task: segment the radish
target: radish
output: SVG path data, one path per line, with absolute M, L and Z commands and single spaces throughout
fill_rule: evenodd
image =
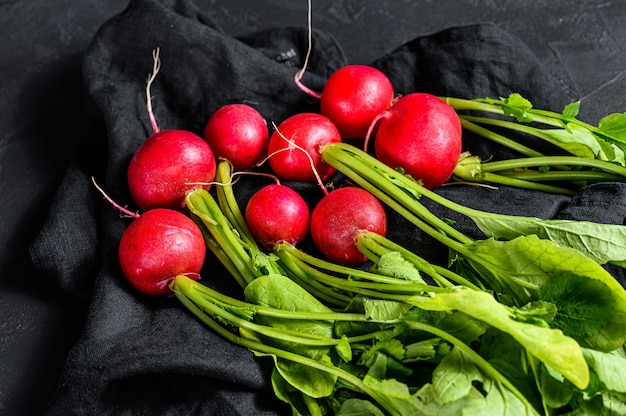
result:
M 376 116 L 390 108 L 394 99 L 394 88 L 386 75 L 374 67 L 363 65 L 348 65 L 337 70 L 327 80 L 320 96 L 320 112 L 334 122 L 344 139 L 352 139 L 365 137 L 369 127 Z
M 129 164 L 127 175 L 129 189 L 133 198 L 142 210 L 157 208 L 181 209 L 186 193 L 196 188 L 196 183 L 210 184 L 214 180 L 216 169 L 216 164 L 214 155 L 211 149 L 204 139 L 194 133 L 183 130 L 169 130 L 159 131 L 152 109 L 150 95 L 150 87 L 160 68 L 160 62 L 157 49 L 153 54 L 154 60 L 153 72 L 150 76 L 146 88 L 147 104 L 148 112 L 154 133 L 135 152 Z M 211 185 L 202 185 L 207 189 Z
M 168 284 L 178 275 L 185 275 L 195 280 L 200 278 L 199 273 L 203 265 L 206 254 L 206 245 L 201 231 L 195 222 L 180 212 L 164 208 L 157 208 L 145 212 L 136 218 L 128 227 L 123 234 L 119 243 L 118 254 L 121 268 L 128 281 L 138 290 L 143 293 L 156 296 L 165 295 L 171 293 Z
M 204 137 L 217 159 L 225 159 L 231 162 L 235 170 L 246 170 L 251 168 L 266 155 L 269 136 L 267 124 L 262 115 L 254 108 L 245 104 L 229 104 L 218 109 L 208 120 L 204 132 Z
M 246 206 L 245 213 L 246 222 L 256 241 L 267 250 L 271 250 L 277 242 L 285 241 L 296 246 L 308 233 L 310 212 L 308 206 L 299 193 L 288 187 L 277 183 L 265 186 L 252 195 Z
M 140 214 L 131 211 L 121 206 L 111 199 L 98 185 L 92 176 L 93 184 L 111 205 L 134 220 L 125 230 L 119 242 L 118 251 L 119 264 L 125 277 L 133 287 L 145 294 L 157 296 L 167 295 L 171 292 L 168 285 L 177 275 L 184 275 L 197 281 L 200 277 L 200 271 L 206 258 L 206 246 L 203 234 L 198 226 L 192 219 L 180 212 L 165 208 L 156 208 Z
M 183 130 L 165 130 L 156 133 L 149 138 L 137 149 L 130 162 L 127 175 L 129 188 L 133 198 L 142 210 L 147 210 L 159 207 L 181 210 L 186 193 L 198 187 L 197 183 L 204 183 L 203 188 L 208 189 L 215 177 L 216 163 L 214 156 L 209 146 L 199 135 Z
M 358 233 L 367 230 L 385 236 L 387 228 L 386 213 L 381 203 L 374 196 L 364 189 L 355 187 L 343 187 L 328 193 L 321 199 L 312 211 L 310 222 L 310 233 L 315 246 L 330 260 L 346 266 L 354 266 L 364 262 L 368 259 L 357 249 L 355 240 Z
M 377 130 L 374 141 L 375 153 L 378 160 L 393 168 L 400 168 L 417 180 L 421 180 L 424 186 L 429 189 L 438 188 L 450 178 L 459 160 L 462 146 L 462 130 L 459 117 L 452 107 L 436 96 L 425 93 L 412 93 L 402 97 L 387 111 L 383 113 L 372 123 L 372 127 L 377 124 Z
M 340 134 L 334 124 L 325 116 L 315 113 L 300 113 L 283 120 L 271 135 L 268 146 L 269 163 L 272 170 L 281 180 L 294 181 L 303 181 L 312 182 L 317 180 L 317 174 L 324 181 L 336 171 L 321 159 L 321 149 L 326 145 L 342 141 Z

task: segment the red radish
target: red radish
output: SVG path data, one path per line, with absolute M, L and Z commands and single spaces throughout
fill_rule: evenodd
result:
M 126 278 L 136 289 L 145 294 L 159 296 L 171 293 L 168 284 L 175 276 L 183 274 L 197 280 L 206 255 L 206 247 L 202 233 L 194 221 L 180 212 L 162 208 L 147 211 L 136 218 L 128 227 L 123 234 L 119 244 L 118 253 L 121 268 Z
M 140 215 L 121 206 L 110 198 L 92 177 L 93 184 L 111 205 L 124 214 L 135 219 L 127 228 L 121 237 L 118 249 L 118 255 L 120 266 L 125 277 L 136 289 L 145 294 L 159 296 L 171 293 L 168 285 L 176 275 L 185 275 L 195 280 L 200 278 L 199 273 L 203 265 L 206 254 L 206 247 L 203 235 L 200 229 L 193 220 L 180 212 L 164 208 L 158 208 L 147 211 Z
M 137 150 L 130 161 L 127 174 L 129 187 L 132 197 L 142 210 L 147 210 L 159 207 L 163 208 L 178 209 L 182 207 L 184 196 L 191 190 L 199 186 L 193 183 L 209 184 L 215 179 L 216 165 L 214 154 L 208 144 L 199 136 L 191 132 L 183 130 L 169 130 L 159 131 L 152 109 L 150 95 L 150 87 L 160 68 L 160 62 L 157 49 L 154 53 L 154 68 L 146 87 L 147 107 L 154 134 L 147 139 Z M 203 185 L 208 189 L 209 185 Z
M 217 159 L 225 159 L 231 162 L 234 170 L 246 170 L 251 168 L 266 155 L 269 136 L 267 124 L 262 115 L 254 108 L 245 104 L 229 104 L 218 109 L 208 120 L 204 132 L 204 137 Z
M 450 178 L 458 162 L 462 146 L 462 130 L 459 117 L 452 107 L 434 95 L 423 93 L 413 93 L 402 97 L 386 112 L 381 114 L 374 142 L 376 156 L 380 161 L 393 168 L 401 168 L 415 179 L 420 180 L 426 188 L 433 189 L 439 187 Z
M 310 233 L 316 247 L 330 260 L 348 266 L 358 265 L 366 261 L 366 257 L 357 249 L 355 239 L 357 234 L 365 229 L 385 236 L 387 227 L 386 213 L 381 203 L 371 194 L 362 188 L 352 187 L 343 187 L 330 192 L 322 198 L 313 210 L 310 221 Z
M 269 162 L 271 169 L 280 179 L 290 181 L 317 181 L 316 173 L 324 180 L 331 176 L 336 170 L 321 160 L 321 149 L 326 145 L 337 142 L 341 142 L 341 137 L 336 127 L 327 117 L 316 113 L 299 113 L 288 118 L 279 125 L 270 137 L 268 148 Z
M 369 127 L 376 116 L 390 108 L 394 99 L 394 88 L 386 75 L 374 67 L 363 65 L 348 65 L 337 70 L 329 77 L 325 84 L 320 97 L 320 112 L 331 120 L 337 127 L 343 139 L 352 139 L 365 137 Z
M 159 207 L 174 209 L 181 209 L 186 193 L 199 186 L 198 183 L 204 183 L 203 188 L 208 189 L 215 177 L 216 163 L 214 156 L 209 146 L 199 135 L 183 130 L 165 130 L 156 133 L 145 141 L 133 155 L 128 168 L 128 185 L 133 198 L 142 210 L 147 210 Z
M 278 183 L 266 186 L 257 191 L 248 201 L 245 211 L 245 218 L 250 231 L 260 245 L 266 249 L 271 250 L 275 244 L 281 241 L 285 241 L 293 245 L 297 244 L 306 236 L 309 226 L 309 209 L 303 198 L 294 190 Z

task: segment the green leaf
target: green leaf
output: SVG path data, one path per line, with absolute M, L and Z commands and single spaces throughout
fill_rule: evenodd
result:
M 541 239 L 535 235 L 517 237 L 508 241 L 498 241 L 493 239 L 479 240 L 466 246 L 471 253 L 471 259 L 466 255 L 467 260 L 488 279 L 493 287 L 514 297 L 523 305 L 534 299 L 537 290 L 552 279 L 556 279 L 563 274 L 568 275 L 574 274 L 585 278 L 598 280 L 607 286 L 614 300 L 614 308 L 607 312 L 607 325 L 593 336 L 583 339 L 586 345 L 604 351 L 615 349 L 626 342 L 626 292 L 610 273 L 595 261 L 576 250 L 568 247 L 560 247 L 549 240 Z
M 594 336 L 606 326 L 611 316 L 611 312 L 615 306 L 615 301 L 608 286 L 599 280 L 589 279 L 573 274 L 564 273 L 544 284 L 537 292 L 537 299 L 556 305 L 556 311 L 551 326 L 562 330 L 565 334 L 581 341 Z
M 344 401 L 341 406 L 339 410 L 336 414 L 336 416 L 386 416 L 383 412 L 371 402 L 367 400 L 353 398 Z
M 589 159 L 601 159 L 608 160 L 600 156 L 604 155 L 603 148 L 596 137 L 589 131 L 572 126 L 567 129 L 545 129 L 540 132 L 549 137 L 551 142 L 557 146 L 578 157 Z
M 549 219 L 544 219 L 525 217 L 508 216 L 504 219 L 500 216 L 481 216 L 477 215 L 471 217 L 482 232 L 488 237 L 511 240 L 519 236 L 525 235 L 536 234 L 539 238 L 551 240 L 560 246 L 574 248 L 589 256 L 601 264 L 609 262 L 626 262 L 626 227 L 622 225 L 606 224 L 584 221 Z
M 375 320 L 393 320 L 402 318 L 411 308 L 411 306 L 403 302 L 374 299 L 364 298 L 363 300 L 364 312 L 367 318 Z
M 275 392 L 279 394 L 281 399 L 297 407 L 297 401 L 290 393 L 296 390 L 313 398 L 319 398 L 328 397 L 333 394 L 337 380 L 337 376 L 326 371 L 322 370 L 303 364 L 278 357 L 274 354 L 253 351 L 256 356 L 263 357 L 271 357 L 274 361 L 275 366 L 274 369 L 278 374 L 272 375 L 272 381 Z M 319 357 L 318 361 L 322 362 L 330 367 L 334 367 L 333 362 L 328 355 Z
M 413 264 L 404 258 L 399 252 L 393 251 L 389 251 L 382 255 L 376 265 L 371 270 L 386 276 L 422 283 L 425 283 L 420 274 Z
M 626 143 L 626 113 L 614 113 L 606 116 L 599 121 L 598 127 L 601 132 L 609 136 L 616 141 L 620 143 Z
M 384 349 L 374 351 L 372 354 L 367 354 L 367 359 L 365 360 L 361 358 L 358 363 L 367 366 L 369 369 L 367 373 L 367 376 L 380 380 L 394 378 L 404 379 L 411 376 L 413 372 L 413 370 L 403 364 L 392 356 L 387 353 Z
M 508 389 L 503 389 L 496 383 L 488 378 L 483 385 L 483 388 L 486 392 L 484 409 L 477 408 L 477 409 L 472 408 L 471 405 L 464 409 L 464 414 L 480 416 L 485 415 L 496 415 L 527 416 L 530 412 L 528 408 Z
M 520 343 L 518 342 L 510 335 L 494 328 L 489 328 L 480 340 L 479 352 L 480 356 L 486 360 L 501 374 L 508 379 L 529 402 L 536 408 L 540 408 L 540 404 L 537 397 L 534 383 L 530 382 L 533 375 L 529 374 L 528 362 L 532 360 L 539 362 L 541 361 L 529 355 Z
M 563 117 L 568 118 L 576 118 L 579 112 L 580 105 L 580 101 L 576 101 L 569 104 L 565 106 L 562 112 Z
M 429 383 L 424 385 L 418 390 L 417 395 L 422 406 L 419 415 L 433 416 L 454 415 L 470 415 L 475 414 L 478 416 L 501 416 L 503 412 L 497 413 L 491 413 L 485 407 L 485 397 L 473 386 L 469 394 L 459 400 L 442 404 L 435 400 L 432 384 Z M 467 412 L 468 409 L 481 409 L 478 413 Z
M 596 374 L 601 382 L 606 388 L 610 392 L 626 393 L 626 377 L 624 377 L 624 369 L 626 369 L 626 358 L 617 351 L 605 353 L 591 349 L 583 349 L 584 356 L 590 367 Z
M 433 338 L 412 343 L 405 346 L 405 357 L 403 362 L 408 363 L 418 361 L 429 360 L 434 359 L 437 355 L 439 345 L 443 342 L 440 338 Z
M 271 380 L 272 388 L 277 398 L 291 406 L 293 416 L 306 414 L 307 409 L 305 404 L 303 402 L 301 393 L 290 385 L 275 368 L 272 369 Z
M 433 394 L 436 401 L 442 404 L 445 404 L 459 399 L 466 396 L 470 391 L 474 381 L 483 381 L 482 373 L 472 360 L 467 357 L 459 348 L 454 347 L 441 361 L 439 365 L 434 370 L 432 378 Z
M 280 374 L 290 385 L 313 398 L 320 398 L 332 395 L 337 380 L 337 376 L 321 370 L 302 364 L 288 360 L 282 359 L 274 356 L 275 365 L 277 370 Z M 331 358 L 327 356 L 323 356 L 318 360 L 332 366 Z
M 437 325 L 438 328 L 444 330 L 458 339 L 469 345 L 473 342 L 479 339 L 480 336 L 483 335 L 488 327 L 489 326 L 482 321 L 472 317 L 464 313 L 458 311 L 447 314 Z
M 518 122 L 532 122 L 532 115 L 526 111 L 532 108 L 531 102 L 523 97 L 517 93 L 511 93 L 508 98 L 501 98 L 503 105 L 503 110 L 504 114 L 515 117 Z
M 605 393 L 600 395 L 596 395 L 589 398 L 585 397 L 580 397 L 574 405 L 574 411 L 568 414 L 568 416 L 586 416 L 590 415 L 597 416 L 621 416 L 626 415 L 626 403 L 613 395 Z
M 267 306 L 287 311 L 313 312 L 328 313 L 333 311 L 320 302 L 320 301 L 299 285 L 283 275 L 273 274 L 259 277 L 246 286 L 244 293 L 246 300 L 251 303 Z
M 378 351 L 383 351 L 388 355 L 398 360 L 402 360 L 404 358 L 405 352 L 403 344 L 397 339 L 388 340 L 377 342 L 367 351 L 361 357 L 360 361 L 364 363 L 365 362 Z
M 557 313 L 557 306 L 551 302 L 542 300 L 538 300 L 529 303 L 520 308 L 515 310 L 515 316 L 517 320 L 532 323 L 536 325 L 542 325 L 549 326 L 548 323 L 551 323 L 554 319 Z M 544 288 L 549 285 L 549 283 L 541 287 Z
M 412 301 L 416 306 L 433 310 L 458 310 L 484 322 L 510 335 L 526 349 L 528 353 L 536 357 L 545 363 L 553 367 L 579 388 L 585 388 L 589 381 L 589 370 L 583 357 L 579 344 L 573 339 L 566 336 L 559 330 L 534 325 L 516 321 L 509 308 L 501 304 L 489 293 L 461 287 L 453 291 L 441 292 L 428 297 L 413 297 Z
M 275 263 L 278 257 L 272 253 L 268 254 L 264 253 L 257 249 L 251 248 L 246 248 L 252 260 L 253 267 L 259 275 L 267 275 L 276 273 L 276 267 Z
M 278 309 L 285 311 L 287 316 L 289 311 L 329 313 L 333 312 L 307 291 L 287 277 L 280 275 L 273 274 L 258 277 L 247 285 L 244 291 L 245 298 L 248 302 Z M 329 338 L 333 338 L 333 321 L 302 319 L 296 319 L 257 315 L 255 320 L 259 323 L 276 328 L 281 328 L 299 332 L 303 334 L 312 334 Z M 318 359 L 330 351 L 330 347 L 312 347 L 308 345 L 276 340 L 268 337 L 263 341 L 278 347 L 289 350 L 308 357 Z
M 335 346 L 335 350 L 336 350 L 340 358 L 346 362 L 350 362 L 352 359 L 352 349 L 349 342 L 347 337 L 346 336 L 342 336 L 340 342 Z
M 407 385 L 395 379 L 390 379 L 378 380 L 366 375 L 363 380 L 366 385 L 384 397 L 388 401 L 392 403 L 399 414 L 406 415 L 416 415 L 420 413 L 421 404 L 417 397 L 411 394 Z
M 531 368 L 534 375 L 536 386 L 540 393 L 539 397 L 543 403 L 543 407 L 558 409 L 568 404 L 574 396 L 574 388 L 571 383 L 568 383 L 562 375 L 553 369 L 533 357 L 529 357 L 527 366 Z

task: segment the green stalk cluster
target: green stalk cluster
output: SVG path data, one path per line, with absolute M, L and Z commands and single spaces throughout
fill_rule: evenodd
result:
M 332 144 L 323 150 L 324 159 L 456 254 L 458 263 L 467 262 L 477 274 L 458 272 L 431 263 L 382 236 L 367 232 L 358 235 L 357 245 L 373 264 L 369 271 L 343 266 L 314 257 L 287 243 L 278 243 L 272 253 L 261 252 L 250 236 L 229 184 L 216 189 L 217 202 L 209 192 L 200 189 L 187 195 L 187 207 L 204 232 L 207 244 L 240 284 L 246 301 L 231 298 L 180 275 L 171 286 L 183 305 L 220 335 L 274 361 L 272 381 L 276 394 L 299 414 L 321 415 L 328 414 L 454 414 L 461 407 L 471 414 L 499 413 L 548 414 L 570 409 L 587 410 L 598 403 L 587 398 L 602 393 L 601 407 L 616 406 L 626 387 L 604 387 L 607 369 L 599 370 L 599 361 L 608 368 L 621 366 L 618 350 L 623 349 L 626 324 L 626 294 L 595 260 L 580 252 L 538 239 L 536 230 L 554 226 L 533 218 L 502 216 L 465 208 L 421 187 L 418 182 L 384 166 L 360 150 L 345 144 Z M 435 216 L 418 201 L 423 195 L 484 225 L 505 224 L 504 229 L 516 228 L 522 235 L 509 241 L 475 240 L 456 230 L 449 222 Z M 218 182 L 230 184 L 228 165 L 218 166 Z M 620 249 L 616 247 L 610 261 L 618 262 Z M 501 262 L 514 257 L 519 264 Z M 523 234 L 535 226 L 532 237 Z M 523 273 L 532 268 L 532 277 Z
M 579 108 L 578 102 L 566 106 L 562 113 L 558 113 L 534 108 L 530 102 L 518 94 L 512 94 L 506 98 L 494 99 L 488 98 L 471 100 L 449 97 L 440 97 L 457 111 L 464 129 L 508 148 L 520 154 L 519 158 L 483 161 L 479 156 L 466 153 L 462 155 L 454 174 L 457 179 L 468 182 L 505 185 L 572 196 L 578 188 L 587 184 L 603 181 L 626 182 L 626 162 L 624 155 L 626 116 L 622 114 L 612 114 L 602 119 L 597 127 L 576 119 Z M 562 154 L 545 154 L 535 148 L 522 143 L 513 137 L 525 137 L 529 143 L 549 143 Z

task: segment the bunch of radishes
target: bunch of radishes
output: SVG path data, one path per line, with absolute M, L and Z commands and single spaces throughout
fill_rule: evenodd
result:
M 204 260 L 206 249 L 201 231 L 185 212 L 183 202 L 186 194 L 197 187 L 221 186 L 214 182 L 217 160 L 229 160 L 237 174 L 252 172 L 261 164 L 276 178 L 275 182 L 262 188 L 249 199 L 245 211 L 246 223 L 260 246 L 270 250 L 280 240 L 296 245 L 308 234 L 319 250 L 331 260 L 344 265 L 356 265 L 367 260 L 356 248 L 355 237 L 358 232 L 368 230 L 384 235 L 387 227 L 385 211 L 380 202 L 365 190 L 352 186 L 345 186 L 329 191 L 324 183 L 335 171 L 321 159 L 324 147 L 337 142 L 357 139 L 374 140 L 374 153 L 383 162 L 394 168 L 400 168 L 429 188 L 438 187 L 450 178 L 461 154 L 461 125 L 456 112 L 445 102 L 430 94 L 414 93 L 396 98 L 391 82 L 382 72 L 370 66 L 349 65 L 336 71 L 328 80 L 321 94 L 302 88 L 319 99 L 321 112 L 295 114 L 275 125 L 271 134 L 266 121 L 257 110 L 247 104 L 227 104 L 209 116 L 203 136 L 184 130 L 158 130 L 150 103 L 150 86 L 160 67 L 158 49 L 154 55 L 155 65 L 146 89 L 148 111 L 154 132 L 135 152 L 128 169 L 128 184 L 132 197 L 144 213 L 137 216 L 122 237 L 119 247 L 120 264 L 127 279 L 140 291 L 154 295 L 169 294 L 168 284 L 178 273 L 198 278 Z M 323 194 L 311 212 L 301 195 L 280 181 L 317 181 Z

